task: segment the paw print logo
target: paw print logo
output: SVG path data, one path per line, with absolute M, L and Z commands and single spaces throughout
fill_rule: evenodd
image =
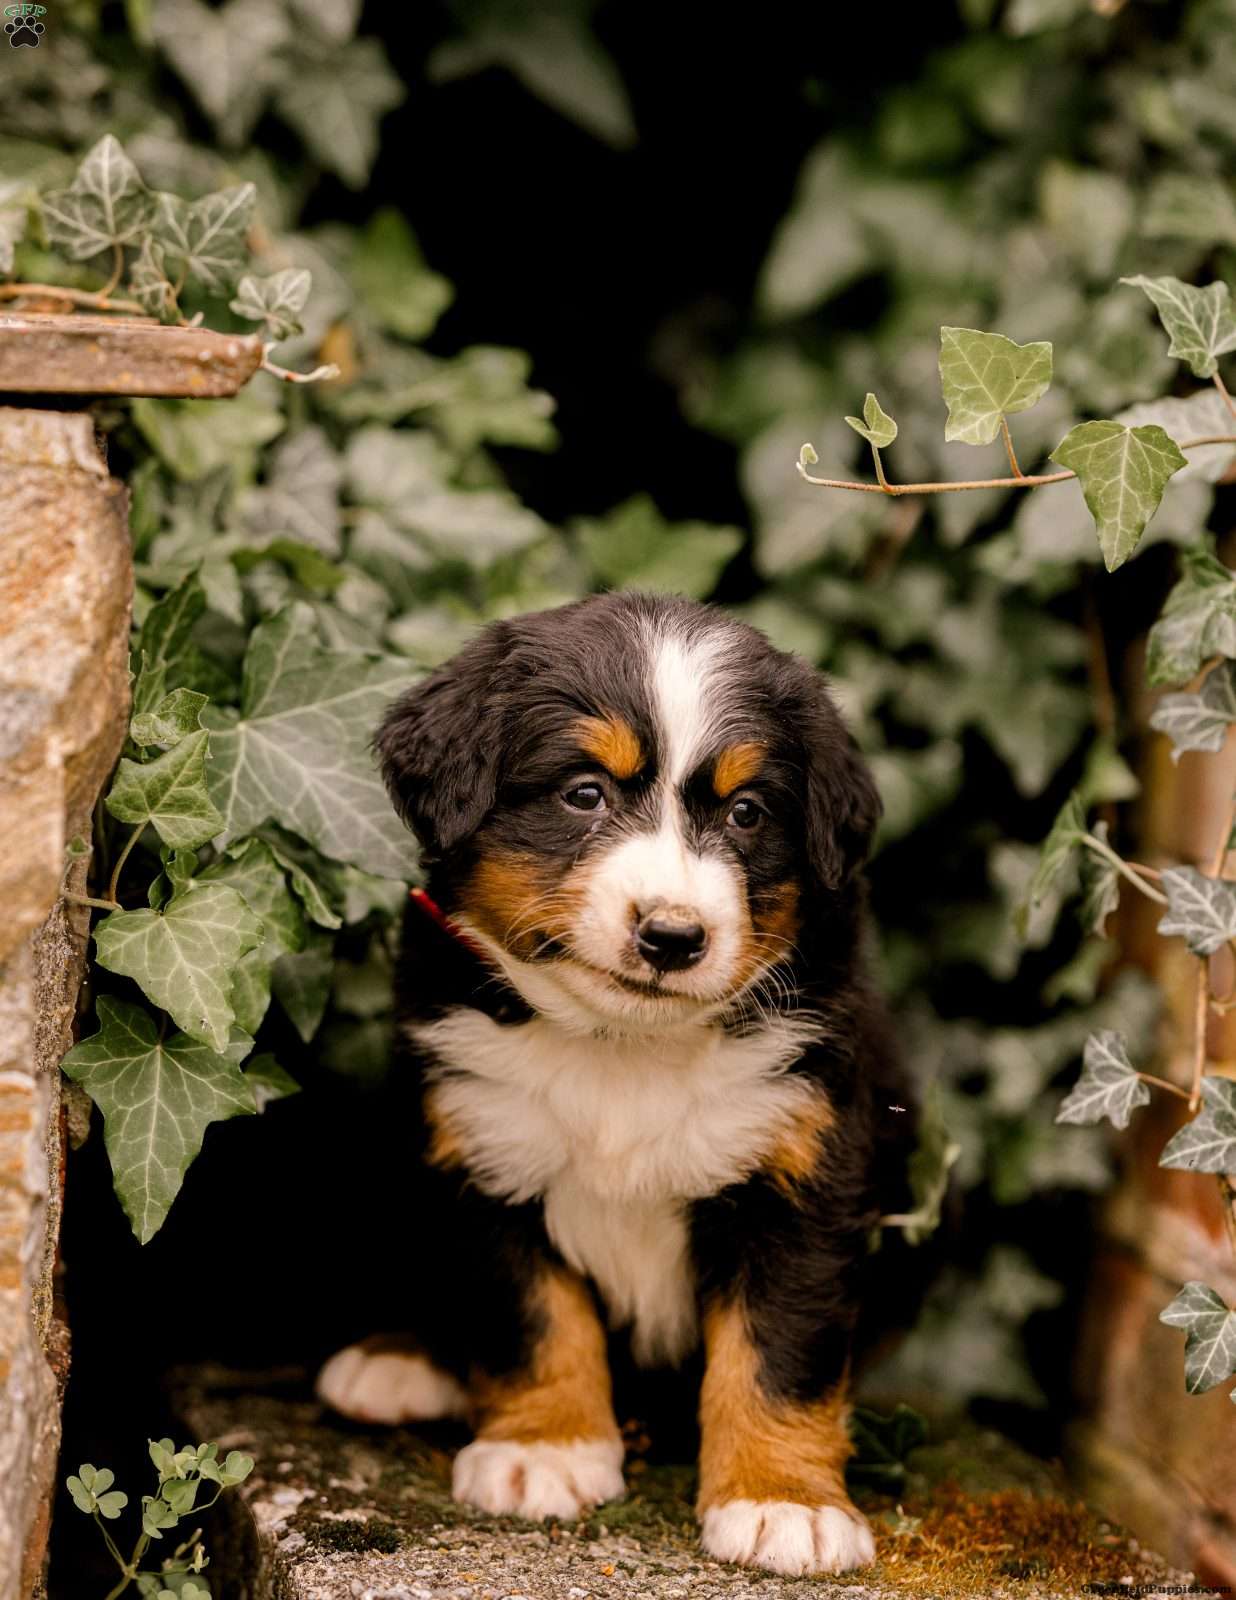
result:
M 3 29 L 8 36 L 10 45 L 15 48 L 23 46 L 37 47 L 46 27 L 40 19 L 46 12 L 46 7 L 23 0 L 23 3 L 6 6 L 3 12 L 8 19 Z

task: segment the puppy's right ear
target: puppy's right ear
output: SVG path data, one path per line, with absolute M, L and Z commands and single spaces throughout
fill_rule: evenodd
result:
M 428 858 L 439 858 L 465 841 L 478 828 L 496 802 L 503 742 L 504 701 L 499 687 L 506 642 L 502 623 L 489 628 L 450 661 L 392 703 L 373 741 L 383 775 L 398 812 L 417 836 Z

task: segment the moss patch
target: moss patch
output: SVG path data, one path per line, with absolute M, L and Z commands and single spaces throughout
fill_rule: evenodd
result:
M 384 1553 L 394 1553 L 409 1544 L 408 1534 L 393 1523 L 381 1517 L 357 1518 L 332 1518 L 302 1514 L 290 1520 L 289 1527 L 304 1536 L 309 1543 L 320 1549 L 355 1553 L 373 1551 Z

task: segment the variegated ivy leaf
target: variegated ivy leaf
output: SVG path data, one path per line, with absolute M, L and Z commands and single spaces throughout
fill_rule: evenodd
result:
M 237 146 L 245 142 L 275 79 L 286 70 L 280 51 L 290 30 L 286 8 L 276 0 L 233 0 L 215 9 L 199 0 L 161 0 L 152 8 L 151 25 L 155 41 L 213 122 L 224 145 Z
M 893 443 L 898 433 L 898 425 L 881 407 L 875 395 L 869 392 L 866 396 L 862 419 L 847 415 L 844 419 L 850 427 L 875 448 L 885 448 Z
M 1082 854 L 1080 870 L 1082 894 L 1081 920 L 1085 931 L 1103 936 L 1108 917 L 1118 908 L 1120 891 L 1120 874 L 1112 861 L 1089 847 Z M 1108 843 L 1108 824 L 1100 819 L 1091 831 L 1104 844 Z
M 118 1195 L 139 1241 L 145 1244 L 161 1227 L 210 1122 L 256 1111 L 253 1091 L 237 1065 L 249 1043 L 246 1039 L 219 1053 L 180 1032 L 161 1040 L 152 1017 L 139 1007 L 104 996 L 98 1000 L 99 1031 L 70 1050 L 61 1063 L 66 1074 L 85 1089 L 104 1116 L 104 1137 Z
M 243 1073 L 253 1092 L 257 1110 L 263 1112 L 267 1105 L 301 1092 L 301 1087 L 279 1063 L 272 1054 L 266 1053 L 251 1058 Z
M 1094 1124 L 1106 1118 L 1118 1129 L 1127 1128 L 1132 1110 L 1150 1101 L 1149 1089 L 1129 1062 L 1125 1040 L 1114 1030 L 1101 1030 L 1090 1035 L 1085 1044 L 1083 1070 L 1077 1083 L 1061 1104 L 1056 1117 L 1057 1123 Z
M 130 721 L 130 737 L 140 746 L 172 746 L 199 729 L 201 712 L 208 702 L 207 696 L 185 688 L 178 688 L 160 699 L 150 709 L 138 712 Z
M 1182 576 L 1170 592 L 1159 618 L 1149 633 L 1147 660 L 1147 680 L 1154 686 L 1177 684 L 1194 677 L 1204 661 L 1213 656 L 1236 657 L 1236 576 L 1217 560 L 1208 548 L 1201 546 L 1181 553 Z
M 1166 694 L 1159 699 L 1150 717 L 1150 726 L 1169 735 L 1173 743 L 1172 758 L 1176 762 L 1185 751 L 1217 752 L 1224 744 L 1229 727 L 1236 722 L 1236 670 L 1230 662 L 1221 662 L 1210 671 L 1198 693 Z
M 234 971 L 242 956 L 259 944 L 264 934 L 261 921 L 233 888 L 219 884 L 192 886 L 173 896 L 161 911 L 146 909 L 111 913 L 94 927 L 97 961 L 107 969 L 133 978 L 154 1003 L 167 1011 L 185 1032 L 221 1053 L 227 1048 L 235 1017 L 231 997 Z
M 220 832 L 224 822 L 207 791 L 205 767 L 210 735 L 205 729 L 190 734 L 160 756 L 146 764 L 122 759 L 105 803 L 109 812 L 123 822 L 153 825 L 163 842 L 174 848 L 190 848 L 203 844 Z
M 207 783 L 231 838 L 248 833 L 270 818 L 303 837 L 327 856 L 390 878 L 406 877 L 414 857 L 410 839 L 391 806 L 368 746 L 371 734 L 386 706 L 414 677 L 406 661 L 323 649 L 316 640 L 312 610 L 294 603 L 257 627 L 249 638 L 239 712 L 211 707 L 203 715 L 213 733 Z
M 1029 887 L 1025 901 L 1016 913 L 1019 930 L 1024 937 L 1030 913 L 1043 899 L 1071 863 L 1086 831 L 1085 811 L 1079 792 L 1073 791 L 1058 814 L 1042 846 L 1038 866 Z
M 376 38 L 361 37 L 340 48 L 331 47 L 311 56 L 308 52 L 278 90 L 276 103 L 280 115 L 299 135 L 324 167 L 338 175 L 349 188 L 363 189 L 378 150 L 378 124 L 383 115 L 406 98 L 404 83 L 392 71 L 383 48 Z
M 170 321 L 176 318 L 176 296 L 167 274 L 162 246 L 148 235 L 143 239 L 140 251 L 130 270 L 128 287 L 131 297 L 139 303 L 147 314 L 163 321 Z
M 1160 1322 L 1186 1330 L 1185 1365 L 1186 1390 L 1193 1394 L 1205 1392 L 1236 1375 L 1236 1312 L 1232 1311 L 1215 1291 L 1199 1281 L 1195 1280 L 1186 1283 L 1178 1295 L 1160 1315 Z
M 1169 354 L 1187 362 L 1196 377 L 1211 378 L 1217 370 L 1217 357 L 1236 348 L 1236 317 L 1233 313 L 1228 284 L 1218 281 L 1199 288 L 1171 276 L 1153 278 L 1140 275 L 1122 278 L 1122 282 L 1142 289 L 1156 307 L 1161 321 L 1170 338 Z
M 88 152 L 68 189 L 43 195 L 42 206 L 47 240 L 74 260 L 86 260 L 134 241 L 149 222 L 153 197 L 115 136 L 107 134 Z
M 29 214 L 25 204 L 17 206 L 0 206 L 0 273 L 7 274 L 13 270 L 16 245 L 24 238 L 27 227 Z
M 264 278 L 247 275 L 240 279 L 236 295 L 229 307 L 240 316 L 264 323 L 271 341 L 277 343 L 301 331 L 299 314 L 306 304 L 311 288 L 311 274 L 305 269 L 289 268 Z
M 1167 1168 L 1216 1173 L 1236 1173 L 1236 1081 L 1208 1074 L 1201 1081 L 1203 1104 L 1197 1116 L 1177 1132 L 1163 1150 L 1159 1164 Z
M 1204 874 L 1192 867 L 1179 867 L 1163 870 L 1161 886 L 1168 899 L 1168 909 L 1158 924 L 1158 932 L 1166 936 L 1178 935 L 1184 937 L 1191 952 L 1200 956 L 1212 954 L 1236 934 L 1236 885 Z
M 1051 460 L 1075 472 L 1094 521 L 1108 571 L 1116 570 L 1132 554 L 1172 475 L 1187 465 L 1186 458 L 1172 439 L 1157 424 L 1130 428 L 1113 421 L 1095 421 L 1074 426 L 1052 453 Z
M 189 277 L 209 293 L 221 295 L 233 291 L 249 258 L 247 236 L 256 204 L 256 187 L 250 182 L 187 201 L 171 193 L 158 193 L 151 223 L 152 232 L 161 247 L 170 273 L 179 281 Z
M 971 329 L 942 326 L 939 366 L 944 397 L 949 413 L 944 438 L 978 445 L 990 443 L 997 435 L 1002 417 L 1030 409 L 1049 387 L 1052 376 L 1052 343 L 1043 341 L 1019 345 L 1002 335 Z

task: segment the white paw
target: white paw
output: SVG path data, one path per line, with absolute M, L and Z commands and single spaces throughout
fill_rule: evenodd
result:
M 874 1558 L 874 1542 L 867 1522 L 856 1510 L 832 1506 L 812 1507 L 791 1502 L 736 1500 L 709 1509 L 703 1513 L 701 1540 L 707 1552 L 718 1559 L 790 1576 L 818 1573 L 840 1573 L 870 1563 Z
M 620 1498 L 626 1490 L 622 1473 L 623 1446 L 619 1439 L 588 1440 L 562 1444 L 543 1442 L 524 1443 L 478 1439 L 461 1450 L 455 1458 L 452 1487 L 453 1498 L 494 1514 L 513 1514 L 529 1520 L 559 1519 L 571 1521 L 602 1502 Z
M 466 1407 L 466 1394 L 454 1378 L 432 1365 L 425 1357 L 408 1351 L 371 1349 L 362 1344 L 346 1347 L 330 1358 L 319 1372 L 315 1386 L 318 1397 L 341 1414 L 359 1421 L 394 1424 L 462 1416 Z

